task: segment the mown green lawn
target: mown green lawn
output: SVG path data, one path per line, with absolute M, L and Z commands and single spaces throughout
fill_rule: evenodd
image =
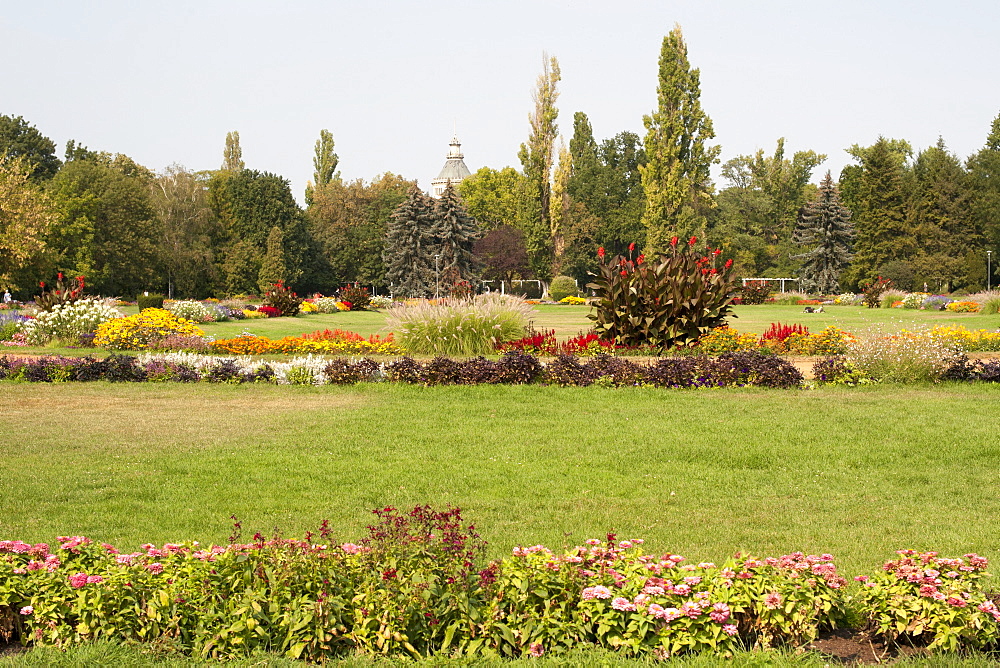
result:
M 827 389 L 804 391 L 562 388 L 534 386 L 418 387 L 385 384 L 335 387 L 196 385 L 32 384 L 0 382 L 0 438 L 5 456 L 0 461 L 0 539 L 50 541 L 57 535 L 83 534 L 130 549 L 144 542 L 226 540 L 234 514 L 247 530 L 299 535 L 328 518 L 340 539 L 357 539 L 371 518 L 367 511 L 380 506 L 458 505 L 481 529 L 496 557 L 518 544 L 570 545 L 610 531 L 647 540 L 652 550 L 673 550 L 695 559 L 720 561 L 738 550 L 770 555 L 789 551 L 832 552 L 850 573 L 871 570 L 899 548 L 935 549 L 947 554 L 975 551 L 997 557 L 996 517 L 1000 515 L 1000 387 L 961 385 Z

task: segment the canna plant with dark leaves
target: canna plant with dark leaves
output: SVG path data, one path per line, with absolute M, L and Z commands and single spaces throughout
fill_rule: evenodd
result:
M 599 249 L 598 275 L 587 287 L 596 291 L 598 298 L 594 310 L 589 316 L 594 323 L 594 331 L 604 340 L 626 347 L 645 345 L 666 349 L 673 346 L 688 346 L 714 328 L 722 326 L 730 315 L 735 294 L 732 259 L 717 267 L 721 250 L 696 250 L 697 238 L 692 236 L 687 244 L 681 244 L 675 236 L 671 242 L 669 251 L 654 258 L 647 258 L 641 254 L 634 258 L 635 244 L 631 244 L 627 255 L 607 258 L 603 248 Z

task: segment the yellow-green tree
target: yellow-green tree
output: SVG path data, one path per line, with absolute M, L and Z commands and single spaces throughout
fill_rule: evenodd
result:
M 36 276 L 25 277 L 32 267 L 45 263 L 48 249 L 45 240 L 58 217 L 57 213 L 49 198 L 30 180 L 34 167 L 21 157 L 0 162 L 0 285 L 15 291 L 27 288 L 28 279 L 32 281 Z
M 648 253 L 665 250 L 672 236 L 687 237 L 691 235 L 703 236 L 706 223 L 706 212 L 714 206 L 714 195 L 710 175 L 711 165 L 717 162 L 720 147 L 707 145 L 715 136 L 711 120 L 700 105 L 700 70 L 690 68 L 687 51 L 680 26 L 676 26 L 663 40 L 659 62 L 658 107 L 654 113 L 644 116 L 646 164 L 640 168 L 646 204 L 642 222 L 647 229 L 646 248 Z

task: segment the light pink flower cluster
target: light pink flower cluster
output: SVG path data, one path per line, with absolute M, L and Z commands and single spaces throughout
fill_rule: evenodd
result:
M 636 605 L 631 601 L 623 597 L 615 597 L 612 602 L 612 608 L 619 611 L 636 611 Z
M 146 565 L 145 568 L 152 574 L 157 575 L 162 573 L 164 569 L 163 563 L 158 562 L 154 562 Z
M 583 590 L 582 595 L 583 600 L 604 599 L 612 598 L 612 592 L 608 587 L 601 585 L 588 587 Z

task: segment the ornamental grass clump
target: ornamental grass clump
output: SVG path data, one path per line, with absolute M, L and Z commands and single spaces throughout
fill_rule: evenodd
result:
M 507 295 L 487 294 L 468 299 L 456 300 L 442 300 L 437 304 L 421 301 L 411 305 L 395 305 L 388 308 L 388 328 L 394 331 L 404 349 L 416 354 L 469 356 L 491 354 L 500 343 L 523 337 L 532 308 L 519 298 Z
M 22 329 L 28 342 L 36 345 L 54 341 L 77 345 L 81 337 L 95 332 L 101 324 L 123 317 L 122 313 L 116 309 L 107 305 L 104 301 L 96 298 L 87 298 L 55 304 L 47 311 L 39 312 L 35 318 L 24 323 Z
M 712 329 L 723 325 L 731 312 L 735 293 L 732 259 L 728 260 L 720 267 L 716 267 L 721 251 L 707 249 L 703 252 L 696 249 L 697 237 L 691 237 L 687 244 L 682 244 L 674 237 L 667 252 L 648 259 L 641 254 L 633 258 L 635 244 L 629 245 L 629 255 L 606 259 L 604 249 L 599 249 L 598 275 L 587 287 L 596 291 L 597 297 L 593 312 L 587 315 L 593 321 L 596 333 L 603 339 L 625 347 L 651 346 L 662 350 L 674 346 L 689 346 Z
M 856 369 L 875 382 L 911 383 L 920 382 L 937 382 L 953 364 L 960 359 L 961 354 L 954 346 L 941 342 L 928 332 L 915 332 L 903 331 L 894 334 L 874 333 L 851 342 L 848 346 L 847 359 Z

